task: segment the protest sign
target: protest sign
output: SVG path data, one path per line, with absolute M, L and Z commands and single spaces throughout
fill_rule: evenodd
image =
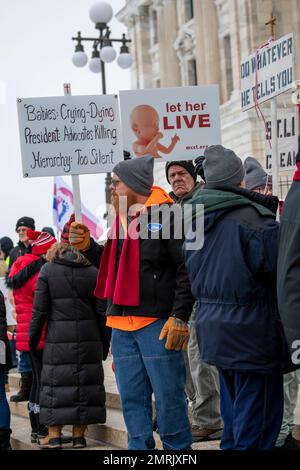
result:
M 120 91 L 120 102 L 124 149 L 129 151 L 134 157 L 141 157 L 145 155 L 151 155 L 156 158 L 162 158 L 166 160 L 191 160 L 201 155 L 208 146 L 221 143 L 219 100 L 219 90 L 217 85 L 203 86 L 164 88 L 125 91 Z
M 296 110 L 278 110 L 277 115 L 277 128 L 278 150 L 278 157 L 279 171 L 290 171 L 295 169 L 297 148 L 297 138 L 298 134 L 297 129 L 297 123 Z M 266 140 L 266 157 L 265 166 L 267 171 L 271 173 L 272 167 L 272 150 Z M 271 136 L 271 121 L 269 118 L 266 122 L 266 130 L 268 135 Z
M 243 112 L 286 91 L 292 87 L 293 79 L 293 50 L 294 46 L 292 34 L 289 34 L 275 41 L 271 41 L 265 46 L 259 49 L 253 54 L 242 61 L 240 66 L 241 88 L 241 105 Z
M 86 96 L 73 96 L 69 94 L 64 96 L 40 98 L 17 99 L 23 172 L 24 177 L 60 176 L 109 172 L 123 157 L 123 148 L 121 140 L 121 131 L 119 119 L 118 102 L 116 95 Z

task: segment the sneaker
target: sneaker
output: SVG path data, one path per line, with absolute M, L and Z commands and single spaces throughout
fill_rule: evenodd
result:
M 300 441 L 294 438 L 291 433 L 287 436 L 287 437 L 283 445 L 279 447 L 275 447 L 275 450 L 300 450 Z
M 223 430 L 222 428 L 216 429 L 211 429 L 203 428 L 199 426 L 195 425 L 192 425 L 192 434 L 193 442 L 207 441 L 214 440 L 220 440 L 222 435 Z
M 78 449 L 85 448 L 87 444 L 86 443 L 86 439 L 83 437 L 74 437 L 73 440 L 73 447 L 74 449 Z
M 38 440 L 38 445 L 40 449 L 61 449 L 62 447 L 61 438 L 59 437 L 49 438 L 49 436 L 47 436 L 43 438 Z

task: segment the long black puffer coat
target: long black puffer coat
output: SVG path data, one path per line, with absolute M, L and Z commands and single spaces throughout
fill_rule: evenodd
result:
M 41 270 L 38 280 L 34 302 L 32 318 L 29 330 L 29 340 L 30 348 L 34 350 L 40 337 L 43 325 L 47 322 L 41 379 L 40 404 L 40 420 L 42 424 L 50 426 L 71 424 L 78 425 L 97 423 L 104 423 L 106 419 L 104 377 L 102 358 L 107 356 L 109 344 L 109 329 L 105 327 L 105 313 L 102 306 L 93 295 L 97 277 L 97 270 L 76 250 L 69 248 L 62 258 L 55 257 L 54 262 L 46 263 Z

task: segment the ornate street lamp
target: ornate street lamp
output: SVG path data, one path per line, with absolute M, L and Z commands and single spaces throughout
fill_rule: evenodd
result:
M 72 59 L 73 64 L 78 67 L 84 67 L 88 62 L 88 57 L 84 50 L 82 42 L 87 41 L 93 42 L 93 46 L 92 55 L 88 65 L 90 70 L 94 73 L 101 73 L 102 81 L 102 94 L 106 94 L 105 63 L 109 63 L 115 60 L 117 53 L 113 46 L 113 43 L 121 43 L 120 53 L 117 59 L 119 67 L 125 69 L 131 67 L 133 61 L 127 45 L 131 40 L 126 38 L 124 33 L 121 38 L 110 38 L 111 31 L 108 25 L 113 16 L 113 10 L 110 4 L 106 2 L 98 2 L 91 7 L 89 13 L 90 19 L 95 23 L 95 27 L 99 32 L 98 37 L 82 37 L 80 30 L 72 40 L 77 41 Z M 107 208 L 110 201 L 110 192 L 111 174 L 107 172 L 105 180 L 105 194 Z

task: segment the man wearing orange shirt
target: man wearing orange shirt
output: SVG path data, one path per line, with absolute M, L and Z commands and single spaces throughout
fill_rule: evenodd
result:
M 110 231 L 104 250 L 91 240 L 87 228 L 75 222 L 71 224 L 69 238 L 71 244 L 84 251 L 86 257 L 97 262 L 101 259 L 95 295 L 108 300 L 107 325 L 112 327 L 112 348 L 116 378 L 121 400 L 124 417 L 128 432 L 128 448 L 132 450 L 153 449 L 155 445 L 152 428 L 152 395 L 154 393 L 159 433 L 165 450 L 179 450 L 190 449 L 192 441 L 185 394 L 185 367 L 182 349 L 186 349 L 189 336 L 188 321 L 194 303 L 182 255 L 182 239 L 175 236 L 174 217 L 169 209 L 174 202 L 162 188 L 153 186 L 153 157 L 147 156 L 121 162 L 114 167 L 111 187 L 112 203 L 116 210 L 116 220 Z M 128 203 L 123 209 L 124 197 Z

